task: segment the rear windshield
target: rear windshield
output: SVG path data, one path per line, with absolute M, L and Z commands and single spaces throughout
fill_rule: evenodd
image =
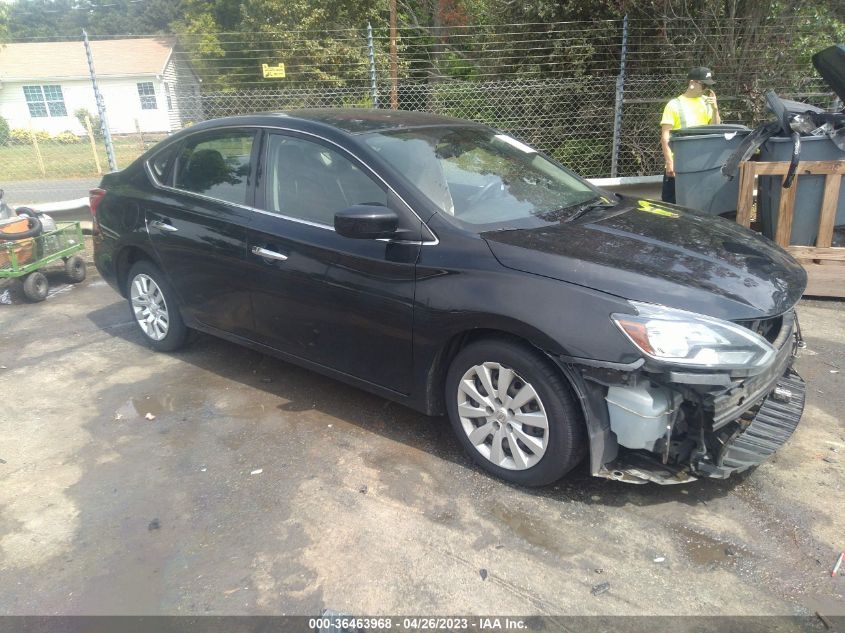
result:
M 526 145 L 507 135 L 483 128 L 458 127 L 438 128 L 368 133 L 362 137 L 369 146 L 422 191 L 444 214 L 480 232 L 497 228 L 528 228 L 559 222 L 575 208 L 599 197 L 598 191 L 578 177 L 548 160 Z

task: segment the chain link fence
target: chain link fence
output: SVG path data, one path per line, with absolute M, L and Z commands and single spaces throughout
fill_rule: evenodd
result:
M 770 88 L 784 96 L 829 108 L 836 106 L 829 89 L 814 72 L 808 57 L 826 38 L 813 24 L 798 20 L 759 25 L 703 19 L 697 21 L 678 19 L 662 25 L 643 20 L 457 27 L 435 33 L 421 28 L 401 28 L 398 34 L 398 69 L 395 86 L 399 109 L 426 111 L 484 122 L 518 137 L 588 177 L 655 175 L 662 172 L 658 124 L 664 104 L 684 89 L 686 73 L 691 66 L 705 65 L 714 69 L 723 121 L 754 125 L 767 117 L 761 95 Z M 374 24 L 370 39 L 366 29 L 319 32 L 276 31 L 165 37 L 182 72 L 121 101 L 106 99 L 106 110 L 135 110 L 153 104 L 167 115 L 150 127 L 139 114 L 133 130 L 111 129 L 117 165 L 123 167 L 161 138 L 201 120 L 241 114 L 330 107 L 390 107 L 392 87 L 387 26 Z M 92 115 L 91 131 L 49 131 L 38 129 L 44 117 L 32 117 L 25 128 L 12 129 L 4 135 L 0 120 L 0 185 L 27 192 L 19 201 L 28 202 L 73 178 L 81 195 L 108 165 L 97 119 Z M 16 98 L 18 108 L 32 108 L 22 91 L 0 98 L 0 111 Z M 284 63 L 284 76 L 263 77 L 267 68 L 278 68 Z

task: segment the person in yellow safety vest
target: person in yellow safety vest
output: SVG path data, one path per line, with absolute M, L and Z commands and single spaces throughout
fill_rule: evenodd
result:
M 668 102 L 664 109 L 661 121 L 661 146 L 665 161 L 665 169 L 662 192 L 662 201 L 675 203 L 675 167 L 669 144 L 671 130 L 710 124 L 721 124 L 721 119 L 716 96 L 711 87 L 715 82 L 710 69 L 705 67 L 696 67 L 689 72 L 687 90 L 682 94 Z

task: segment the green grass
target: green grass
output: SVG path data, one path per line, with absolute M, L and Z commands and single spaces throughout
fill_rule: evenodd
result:
M 77 143 L 65 144 L 54 141 L 44 141 L 38 143 L 46 173 L 42 173 L 36 157 L 34 148 L 31 144 L 0 146 L 0 173 L 4 181 L 71 178 L 76 177 L 94 177 L 98 176 L 90 143 L 86 141 Z M 118 168 L 125 167 L 159 139 L 145 136 L 145 147 L 141 146 L 140 140 L 136 137 L 114 139 L 113 141 Z M 109 171 L 105 148 L 102 141 L 97 141 L 97 148 L 101 167 L 104 172 Z

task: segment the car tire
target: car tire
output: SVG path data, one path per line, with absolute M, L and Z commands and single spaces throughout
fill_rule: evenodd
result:
M 183 346 L 187 338 L 188 330 L 182 319 L 174 290 L 162 273 L 151 261 L 141 260 L 132 266 L 127 277 L 126 293 L 131 317 L 143 335 L 146 342 L 155 350 L 166 352 L 173 351 Z
M 68 258 L 65 262 L 65 275 L 70 283 L 79 283 L 85 280 L 87 273 L 86 264 L 83 258 L 77 255 Z
M 582 414 L 568 382 L 547 358 L 537 351 L 516 341 L 491 339 L 473 343 L 459 352 L 451 363 L 446 379 L 446 405 L 450 421 L 459 440 L 474 462 L 489 472 L 507 481 L 526 486 L 543 486 L 558 480 L 577 465 L 585 455 L 585 432 Z M 517 451 L 511 449 L 510 442 L 516 443 Z
M 37 303 L 45 300 L 48 294 L 49 288 L 49 283 L 45 275 L 38 270 L 27 275 L 23 281 L 22 287 L 25 297 L 31 302 Z

